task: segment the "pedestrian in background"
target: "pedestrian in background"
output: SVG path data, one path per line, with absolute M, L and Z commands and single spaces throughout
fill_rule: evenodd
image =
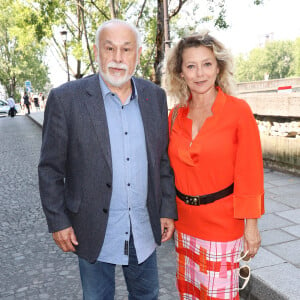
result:
M 42 92 L 41 94 L 40 92 L 39 97 L 39 101 L 40 107 L 43 111 L 45 107 L 44 99 L 45 101 L 45 98 Z
M 162 89 L 150 82 L 133 77 L 141 52 L 141 39 L 138 30 L 128 23 L 118 20 L 104 22 L 97 30 L 94 51 L 99 67 L 99 73 L 79 80 L 69 82 L 50 91 L 47 102 L 43 127 L 43 136 L 39 169 L 39 182 L 41 198 L 49 229 L 56 243 L 62 250 L 75 252 L 78 256 L 84 300 L 93 299 L 113 300 L 115 292 L 115 264 L 122 265 L 130 299 L 158 299 L 159 288 L 156 255 L 156 247 L 172 237 L 174 229 L 174 221 L 177 217 L 173 176 L 167 153 L 168 141 L 168 112 L 165 93 Z
M 21 97 L 20 102 L 21 111 L 23 112 L 25 110 L 24 99 L 25 98 Z
M 25 105 L 27 109 L 27 113 L 30 114 L 30 104 L 29 97 L 26 91 L 25 90 L 23 98 L 24 102 L 24 106 Z
M 261 240 L 256 220 L 264 213 L 263 164 L 259 133 L 256 122 L 248 104 L 243 100 L 233 97 L 232 57 L 221 43 L 206 32 L 182 38 L 171 51 L 166 64 L 165 83 L 168 94 L 177 100 L 179 104 L 169 114 L 170 133 L 169 156 L 174 173 L 177 196 L 178 220 L 175 224 L 176 230 L 175 238 L 177 257 L 177 284 L 181 299 L 239 299 L 239 264 L 240 254 L 243 248 L 245 260 L 255 256 L 260 246 Z M 250 277 L 249 271 L 245 283 Z
M 34 94 L 33 99 L 34 104 L 35 108 L 36 111 L 40 111 L 39 96 L 36 94 Z
M 10 108 L 8 112 L 8 115 L 12 118 L 16 115 L 17 111 L 15 105 L 15 100 L 14 102 L 13 96 L 10 96 L 7 100 L 8 104 Z

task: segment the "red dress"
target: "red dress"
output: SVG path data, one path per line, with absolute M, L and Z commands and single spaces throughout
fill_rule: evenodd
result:
M 171 165 L 174 171 L 176 188 L 181 192 L 188 195 L 204 195 L 219 191 L 234 183 L 234 190 L 233 194 L 206 205 L 195 206 L 187 205 L 177 197 L 178 219 L 175 224 L 177 231 L 205 240 L 225 242 L 234 240 L 243 236 L 244 230 L 244 218 L 259 218 L 264 212 L 263 162 L 258 127 L 249 106 L 245 101 L 226 94 L 218 87 L 218 93 L 212 108 L 213 115 L 207 118 L 196 137 L 192 141 L 192 120 L 188 118 L 189 106 L 179 108 L 178 113 L 170 133 L 169 154 Z M 169 124 L 171 124 L 172 111 L 169 116 Z

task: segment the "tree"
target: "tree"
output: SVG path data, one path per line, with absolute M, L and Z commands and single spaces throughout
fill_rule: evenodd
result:
M 191 20 L 191 27 L 195 28 L 195 24 L 206 22 L 212 22 L 216 28 L 227 28 L 226 15 L 226 0 L 204 0 L 197 2 L 190 0 L 137 0 L 133 1 L 125 0 L 68 0 L 64 1 L 54 0 L 31 0 L 31 5 L 36 8 L 36 33 L 39 40 L 43 39 L 54 46 L 59 57 L 66 61 L 66 54 L 59 36 L 60 27 L 64 26 L 68 31 L 67 51 L 74 60 L 70 67 L 70 71 L 74 78 L 79 78 L 90 72 L 96 72 L 96 68 L 94 64 L 92 46 L 94 39 L 94 34 L 98 25 L 111 18 L 118 18 L 130 21 L 138 26 L 143 35 L 145 48 L 141 60 L 141 66 L 137 69 L 140 74 L 160 84 L 160 68 L 165 55 L 164 50 L 165 41 L 164 34 L 164 1 L 169 1 L 168 5 L 170 8 L 168 14 L 172 28 L 173 37 L 182 30 L 176 26 L 176 23 L 183 15 L 184 21 Z M 181 15 L 182 9 L 189 4 L 193 14 L 192 18 L 186 13 Z M 205 5 L 209 7 L 209 13 L 204 15 L 201 9 Z M 252 1 L 257 5 L 261 4 L 262 0 Z
M 293 75 L 299 77 L 300 75 L 300 38 L 298 38 L 295 40 L 294 53 L 294 63 L 292 69 Z
M 30 10 L 17 0 L 12 5 L 10 1 L 6 1 L 2 0 L 0 4 L 0 82 L 4 87 L 8 95 L 12 95 L 17 99 L 21 98 L 17 90 L 23 88 L 25 80 L 30 80 L 35 88 L 42 89 L 49 80 L 47 68 L 43 62 L 44 52 L 44 46 L 36 41 L 32 26 L 28 25 L 24 26 L 24 19 L 30 15 Z
M 296 76 L 295 63 L 296 52 L 295 51 L 296 47 L 296 43 L 291 41 L 273 41 L 268 43 L 262 48 L 256 48 L 250 51 L 250 53 L 246 56 L 241 55 L 236 58 L 236 79 L 239 81 L 243 81 L 264 80 L 266 73 L 269 79 L 275 79 L 288 77 L 292 76 Z
M 291 41 L 276 41 L 272 42 L 268 42 L 265 48 L 266 54 L 265 67 L 269 72 L 270 76 L 269 78 L 271 79 L 288 77 L 292 75 L 292 71 L 291 64 L 294 60 L 294 52 L 293 54 L 294 43 Z
M 245 82 L 259 80 L 263 80 L 266 73 L 268 75 L 268 71 L 265 65 L 265 54 L 264 50 L 260 48 L 256 48 L 251 51 L 248 56 L 241 55 L 237 57 L 235 62 L 236 64 L 236 69 L 235 76 L 237 80 L 241 82 Z

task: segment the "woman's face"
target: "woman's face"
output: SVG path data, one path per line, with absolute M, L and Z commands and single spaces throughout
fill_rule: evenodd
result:
M 216 59 L 213 52 L 208 48 L 204 46 L 201 46 L 184 49 L 182 56 L 182 72 L 181 74 L 192 93 L 201 94 L 207 94 L 215 89 L 215 83 L 219 70 Z

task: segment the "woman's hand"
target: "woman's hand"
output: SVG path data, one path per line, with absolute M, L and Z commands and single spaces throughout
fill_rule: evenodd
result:
M 261 243 L 261 239 L 257 224 L 257 219 L 247 219 L 246 222 L 244 234 L 244 252 L 248 251 L 248 255 L 251 257 L 254 257 L 258 251 L 259 248 Z

